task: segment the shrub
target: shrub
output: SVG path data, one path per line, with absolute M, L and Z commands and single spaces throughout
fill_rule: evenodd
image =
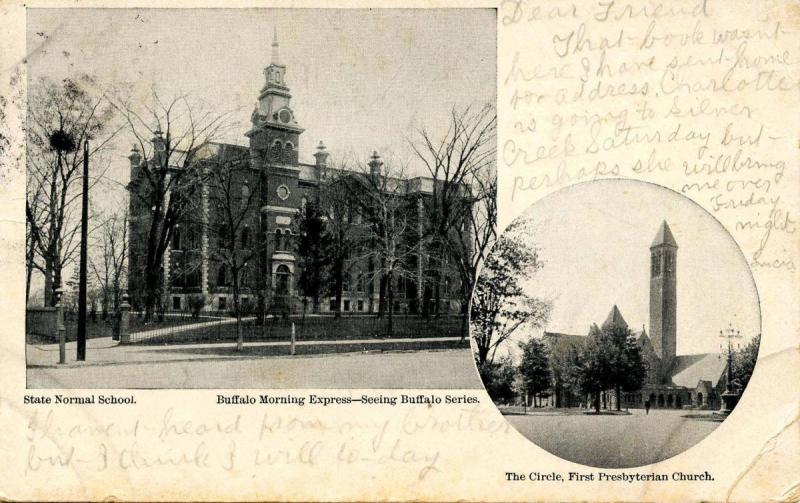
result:
M 206 297 L 202 294 L 194 294 L 189 296 L 187 300 L 191 312 L 192 318 L 199 318 L 200 313 L 205 306 L 206 302 Z

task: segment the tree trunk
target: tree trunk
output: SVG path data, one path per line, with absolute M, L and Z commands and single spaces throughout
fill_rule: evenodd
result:
M 472 304 L 471 292 L 463 294 L 462 301 L 464 308 L 461 314 L 461 342 L 465 341 L 465 340 L 469 334 L 469 318 L 471 310 Z
M 145 305 L 144 322 L 147 323 L 152 321 L 157 297 L 158 297 L 158 276 L 156 272 L 151 270 L 153 268 L 149 268 L 145 272 Z
M 386 285 L 388 301 L 388 335 L 391 337 L 393 334 L 393 323 L 394 301 L 393 277 L 391 271 L 387 277 Z
M 601 399 L 601 394 L 600 390 L 596 390 L 594 393 L 594 405 L 595 411 L 598 415 L 600 413 Z
M 55 306 L 54 294 L 54 288 L 52 278 L 52 268 L 50 260 L 46 260 L 44 278 L 44 306 L 51 307 Z
M 438 318 L 440 314 L 441 292 L 441 271 L 438 267 L 435 278 L 434 297 L 434 317 Z
M 615 390 L 616 410 L 619 411 L 621 410 L 621 389 L 620 385 L 616 385 Z
M 33 267 L 34 269 L 33 263 L 35 255 L 34 247 L 35 243 L 33 237 L 31 237 L 29 246 L 26 252 L 26 281 L 25 302 L 27 306 L 29 300 L 30 292 L 30 286 L 32 277 Z
M 335 319 L 341 318 L 341 308 L 343 292 L 343 282 L 344 268 L 342 264 L 337 261 L 334 272 L 335 276 Z
M 483 364 L 487 361 L 489 349 L 487 346 L 481 345 L 479 343 L 478 348 L 478 365 L 482 365 Z
M 382 319 L 385 312 L 386 306 L 386 277 L 382 276 L 379 280 L 379 292 L 378 309 L 378 313 L 377 317 Z
M 53 276 L 52 287 L 54 290 L 59 288 L 63 290 L 62 274 L 60 262 L 59 264 L 58 261 L 54 261 L 53 266 Z M 57 297 L 53 294 L 53 300 Z
M 238 268 L 232 266 L 231 270 L 233 278 L 233 292 L 234 312 L 236 317 L 237 335 L 237 351 L 241 351 L 243 348 L 243 330 L 241 316 L 239 293 L 239 273 Z

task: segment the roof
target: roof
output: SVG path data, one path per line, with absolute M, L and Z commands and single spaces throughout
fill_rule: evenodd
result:
M 543 338 L 548 344 L 550 349 L 553 353 L 561 354 L 565 353 L 571 349 L 579 349 L 585 344 L 586 336 L 544 331 Z
M 704 354 L 684 355 L 676 356 L 670 373 L 672 382 L 676 385 L 691 388 L 695 388 L 700 381 L 709 381 L 712 386 L 716 386 L 726 370 L 727 364 L 727 360 L 716 353 L 708 353 Z
M 614 305 L 608 315 L 602 326 L 604 328 L 608 326 L 617 326 L 625 328 L 629 328 L 627 323 L 622 316 L 617 306 Z
M 678 247 L 673 235 L 666 221 L 664 220 L 661 225 L 650 247 L 651 248 L 661 246 Z
M 648 352 L 654 352 L 653 345 L 652 347 L 652 342 L 644 329 L 643 330 L 635 334 L 640 347 L 644 350 Z

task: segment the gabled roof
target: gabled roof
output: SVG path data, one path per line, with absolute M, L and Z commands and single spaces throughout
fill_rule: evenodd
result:
M 637 341 L 640 347 L 646 350 L 654 351 L 652 344 L 652 342 L 644 329 L 637 335 Z
M 617 306 L 614 305 L 608 315 L 602 326 L 604 328 L 611 326 L 617 326 L 621 327 L 628 328 L 628 324 L 627 323 L 622 316 Z
M 586 336 L 544 331 L 543 338 L 547 343 L 550 349 L 553 353 L 562 354 L 567 352 L 571 348 L 578 350 L 585 344 Z
M 661 225 L 650 247 L 651 248 L 662 246 L 666 246 L 673 247 L 677 248 L 678 246 L 665 219 Z
M 697 387 L 699 381 L 709 381 L 715 388 L 726 371 L 727 364 L 727 360 L 717 353 L 707 353 L 705 354 L 683 355 L 676 356 L 670 373 L 672 382 L 676 385 L 691 388 Z

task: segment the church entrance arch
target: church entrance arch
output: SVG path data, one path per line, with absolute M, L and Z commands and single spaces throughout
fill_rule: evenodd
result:
M 697 394 L 697 407 L 702 407 L 703 405 L 703 394 L 699 392 Z
M 648 400 L 649 400 L 651 407 L 655 407 L 656 405 L 656 395 L 653 393 L 652 392 L 649 396 Z
M 677 408 L 681 408 L 682 406 L 682 400 L 680 396 L 681 395 L 677 395 L 675 399 L 675 407 Z
M 673 406 L 673 395 L 671 394 L 670 393 L 667 397 L 667 406 L 668 408 L 672 408 Z
M 664 396 L 663 394 L 659 394 L 658 397 L 658 406 L 659 408 L 663 408 L 665 403 Z

